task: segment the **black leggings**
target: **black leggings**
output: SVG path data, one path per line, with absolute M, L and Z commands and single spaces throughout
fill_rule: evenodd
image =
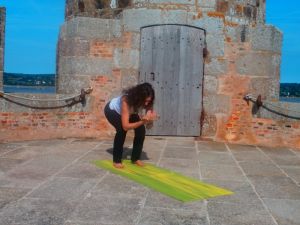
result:
M 111 110 L 109 107 L 109 102 L 105 107 L 104 112 L 107 119 L 115 128 L 116 130 L 113 147 L 113 162 L 117 163 L 121 163 L 122 159 L 123 147 L 125 140 L 127 131 L 123 130 L 121 119 L 121 115 L 116 112 L 115 110 Z M 145 127 L 146 126 L 142 125 L 134 129 L 135 134 L 133 144 L 132 154 L 131 157 L 131 161 L 134 162 L 140 159 L 141 154 L 145 137 Z M 139 116 L 136 114 L 131 114 L 129 120 L 130 123 L 137 122 L 141 120 Z

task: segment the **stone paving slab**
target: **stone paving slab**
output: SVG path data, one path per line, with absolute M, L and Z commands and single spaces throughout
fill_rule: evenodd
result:
M 234 195 L 218 197 L 202 201 L 183 203 L 170 198 L 132 181 L 96 167 L 90 162 L 97 159 L 112 159 L 112 140 L 96 140 L 64 139 L 27 141 L 12 143 L 0 143 L 0 225 L 162 225 L 299 225 L 300 199 L 300 152 L 294 149 L 280 148 L 269 148 L 254 146 L 237 145 L 205 141 L 197 141 L 192 138 L 178 137 L 163 137 L 147 136 L 144 145 L 143 160 L 157 165 L 233 191 Z M 130 157 L 132 145 L 132 137 L 127 137 L 124 147 L 124 158 Z

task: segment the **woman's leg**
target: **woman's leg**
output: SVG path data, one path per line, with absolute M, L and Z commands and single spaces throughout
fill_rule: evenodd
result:
M 113 147 L 113 162 L 116 163 L 121 163 L 122 159 L 123 147 L 125 141 L 126 135 L 127 132 L 123 129 L 121 121 L 121 116 L 115 111 L 110 109 L 109 107 L 109 103 L 108 103 L 105 108 L 104 111 L 106 117 L 111 124 L 115 127 L 116 131 Z
M 132 151 L 131 160 L 133 162 L 137 162 L 135 161 L 140 160 L 141 152 L 142 154 L 143 145 L 145 137 L 145 126 L 143 125 L 135 129 L 134 130 L 135 134 L 133 143 L 133 147 Z M 136 122 L 141 120 L 139 116 L 136 114 L 134 114 L 130 116 L 130 122 Z

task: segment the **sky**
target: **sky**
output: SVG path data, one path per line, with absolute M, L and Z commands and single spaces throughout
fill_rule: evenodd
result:
M 6 7 L 6 27 L 4 67 L 4 72 L 25 73 L 30 73 L 34 74 L 45 73 L 55 73 L 56 51 L 56 46 L 58 38 L 59 29 L 64 21 L 64 14 L 65 0 L 0 0 L 0 6 Z M 281 74 L 281 83 L 300 83 L 300 74 L 298 66 L 300 65 L 300 44 L 298 41 L 300 34 L 300 4 L 299 0 L 289 0 L 284 2 L 277 0 L 266 0 L 267 4 L 266 17 L 266 23 L 274 25 L 284 34 L 282 53 Z

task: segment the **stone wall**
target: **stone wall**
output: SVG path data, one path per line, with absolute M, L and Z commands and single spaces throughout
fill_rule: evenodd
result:
M 6 13 L 6 9 L 4 7 L 0 7 L 0 91 L 4 90 L 3 89 L 3 81 L 4 63 L 4 56 L 5 38 L 5 25 Z
M 57 93 L 54 97 L 71 95 L 90 85 L 94 91 L 87 97 L 88 101 L 85 106 L 78 105 L 68 108 L 42 111 L 38 110 L 32 110 L 19 106 L 15 106 L 1 98 L 0 102 L 2 111 L 0 115 L 1 127 L 1 140 L 14 140 L 62 137 L 81 137 L 100 138 L 111 137 L 114 131 L 104 118 L 103 109 L 107 101 L 120 93 L 123 88 L 136 84 L 138 80 L 140 48 L 140 29 L 144 26 L 159 24 L 184 24 L 206 29 L 207 56 L 204 63 L 203 105 L 202 120 L 202 137 L 220 141 L 248 144 L 277 145 L 283 145 L 300 148 L 299 138 L 300 130 L 300 120 L 287 119 L 262 110 L 256 114 L 252 114 L 253 105 L 243 99 L 245 95 L 251 93 L 254 97 L 261 95 L 264 102 L 272 102 L 278 105 L 283 104 L 278 101 L 281 54 L 282 33 L 273 26 L 265 25 L 265 0 L 230 1 L 220 0 L 208 1 L 204 0 L 196 1 L 178 0 L 174 1 L 156 0 L 145 1 L 139 0 L 128 1 L 128 5 L 122 6 L 118 14 L 103 15 L 104 10 L 116 12 L 102 2 L 83 0 L 68 0 L 66 8 L 66 22 L 62 25 L 58 42 L 57 61 Z M 295 110 L 300 109 L 299 104 L 294 105 L 288 104 L 285 108 Z

